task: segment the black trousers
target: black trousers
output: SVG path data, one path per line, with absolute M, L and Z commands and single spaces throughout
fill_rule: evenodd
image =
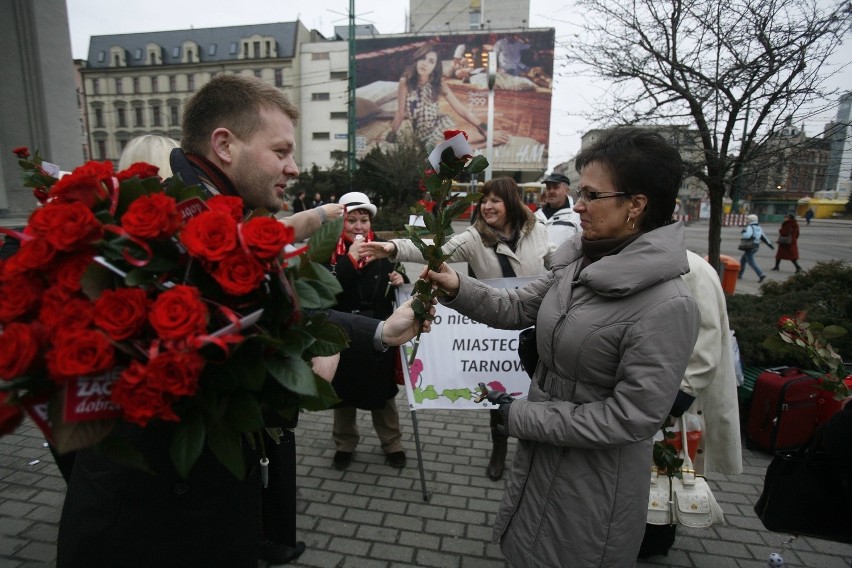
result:
M 268 468 L 269 476 L 268 486 L 262 490 L 262 537 L 290 546 L 296 546 L 296 463 L 295 435 L 292 429 L 284 428 L 279 445 L 264 430 L 264 441 L 269 462 Z

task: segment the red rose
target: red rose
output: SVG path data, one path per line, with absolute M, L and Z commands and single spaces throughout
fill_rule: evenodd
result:
M 32 326 L 14 322 L 4 326 L 0 337 L 0 343 L 3 347 L 0 351 L 0 379 L 9 380 L 22 375 L 28 370 L 39 353 L 40 347 L 39 335 Z
M 18 251 L 5 262 L 3 269 L 3 279 L 14 276 L 18 276 L 32 270 L 38 270 L 46 268 L 54 258 L 56 252 L 52 245 L 50 245 L 46 238 L 41 237 L 37 237 L 29 240 L 23 241 Z
M 75 169 L 72 173 L 63 177 L 50 188 L 49 193 L 51 197 L 62 202 L 80 202 L 90 208 L 102 200 L 108 198 L 108 194 L 103 183 L 113 177 L 113 166 L 111 162 L 99 162 L 91 161 Z
M 245 254 L 241 251 L 234 251 L 219 263 L 212 275 L 221 286 L 225 292 L 231 295 L 238 296 L 247 294 L 258 288 L 265 276 L 263 266 L 254 258 Z
M 87 328 L 92 325 L 94 317 L 94 306 L 89 299 L 81 295 L 69 295 L 65 301 L 50 311 L 43 304 L 40 314 L 40 320 L 54 335 L 75 334 L 80 328 Z
M 120 288 L 116 290 L 105 290 L 94 304 L 94 324 L 106 332 L 111 339 L 119 341 L 129 338 L 139 333 L 146 322 L 147 310 L 147 295 L 144 289 L 138 288 Z
M 784 315 L 779 318 L 777 325 L 780 330 L 785 331 L 794 331 L 798 327 L 795 319 L 786 315 Z
M 210 210 L 226 212 L 238 223 L 243 219 L 244 203 L 241 197 L 234 196 L 216 195 L 206 201 L 207 206 Z
M 181 227 L 182 217 L 177 209 L 175 199 L 162 193 L 155 193 L 150 195 L 143 196 L 133 201 L 121 219 L 121 226 L 132 236 L 144 239 L 157 239 L 172 236 Z
M 108 370 L 114 366 L 114 348 L 107 338 L 102 332 L 91 329 L 84 329 L 78 331 L 68 332 L 56 338 L 52 349 L 46 356 L 49 374 L 54 381 L 61 383 L 69 379 L 84 376 L 100 374 Z
M 189 286 L 179 285 L 161 294 L 153 303 L 148 316 L 148 320 L 162 339 L 170 340 L 189 339 L 205 332 L 208 316 L 207 306 L 201 301 L 201 297 L 197 288 Z
M 70 251 L 84 247 L 101 238 L 103 234 L 103 226 L 95 217 L 91 210 L 81 202 L 71 203 L 51 203 L 35 211 L 31 216 L 25 232 L 45 237 L 54 248 L 61 251 Z
M 71 292 L 59 286 L 54 285 L 46 290 L 41 298 L 41 306 L 39 310 L 39 319 L 47 328 L 55 328 L 58 317 L 64 305 L 75 295 Z
M 67 255 L 58 263 L 53 268 L 49 275 L 50 282 L 57 285 L 70 292 L 76 292 L 81 290 L 81 282 L 84 274 L 93 261 L 94 252 L 88 251 L 71 255 Z
M 0 286 L 0 323 L 5 324 L 29 313 L 37 308 L 44 288 L 39 279 L 22 276 L 6 279 Z
M 30 155 L 29 151 L 27 147 L 18 147 L 13 149 L 13 153 L 19 158 L 24 159 L 28 158 Z
M 136 177 L 140 179 L 145 179 L 153 177 L 159 177 L 159 167 L 154 165 L 143 162 L 138 162 L 115 174 L 116 179 L 120 182 Z
M 0 437 L 14 432 L 23 421 L 24 415 L 22 408 L 17 405 L 7 405 L 6 401 L 8 397 L 8 393 L 4 391 L 0 393 Z
M 447 130 L 443 132 L 445 141 L 451 139 L 461 133 L 467 141 L 468 136 L 466 132 L 462 130 Z
M 241 236 L 245 245 L 258 260 L 265 261 L 276 258 L 281 252 L 286 244 L 294 242 L 295 233 L 294 229 L 271 217 L 254 217 L 241 226 Z
M 180 239 L 191 255 L 210 261 L 219 261 L 237 247 L 237 223 L 229 214 L 222 211 L 205 211 L 189 220 L 180 234 Z
M 204 358 L 194 351 L 187 352 L 177 351 L 167 351 L 150 360 L 147 369 L 147 384 L 155 389 L 167 392 L 175 396 L 190 396 L 196 393 L 198 385 L 198 381 L 205 364 Z
M 143 427 L 147 425 L 150 420 L 156 418 L 169 421 L 178 421 L 179 417 L 174 413 L 171 407 L 174 397 L 147 384 L 147 368 L 137 361 L 133 361 L 128 369 L 121 374 L 111 393 L 111 400 L 122 409 L 124 419 L 128 421 Z

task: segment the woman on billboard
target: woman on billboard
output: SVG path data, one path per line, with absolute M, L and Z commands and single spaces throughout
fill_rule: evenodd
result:
M 436 46 L 425 45 L 416 50 L 413 56 L 414 63 L 407 66 L 399 80 L 397 96 L 397 111 L 391 125 L 391 129 L 386 138 L 387 142 L 396 142 L 398 130 L 405 119 L 409 119 L 416 138 L 428 147 L 444 141 L 443 131 L 457 128 L 451 116 L 440 111 L 439 102 L 441 95 L 459 115 L 472 125 L 483 138 L 479 145 L 482 146 L 487 136 L 487 124 L 481 121 L 465 106 L 458 99 L 443 81 L 439 55 Z M 508 141 L 508 134 L 497 130 L 494 135 L 494 145 L 503 144 Z M 476 141 L 471 144 L 476 147 Z

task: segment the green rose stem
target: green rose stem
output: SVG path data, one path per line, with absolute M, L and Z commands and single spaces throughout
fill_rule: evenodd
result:
M 426 211 L 422 204 L 418 204 L 415 211 L 423 217 L 426 230 L 434 235 L 431 245 L 426 243 L 420 237 L 421 229 L 408 225 L 408 236 L 420 251 L 429 270 L 436 271 L 453 253 L 445 254 L 442 248 L 449 235 L 453 234 L 452 221 L 459 216 L 473 203 L 477 202 L 481 197 L 481 193 L 471 193 L 461 196 L 452 196 L 452 181 L 462 173 L 476 174 L 488 167 L 488 161 L 482 156 L 472 157 L 467 153 L 457 157 L 452 147 L 445 147 L 440 156 L 440 163 L 437 169 L 426 169 L 423 173 L 423 185 L 435 203 L 432 212 Z M 415 361 L 424 322 L 432 318 L 429 312 L 432 302 L 441 292 L 432 286 L 431 282 L 421 278 L 415 284 L 412 294 L 414 298 L 412 306 L 416 319 L 420 322 L 420 330 L 413 342 L 413 349 L 408 361 L 409 366 Z

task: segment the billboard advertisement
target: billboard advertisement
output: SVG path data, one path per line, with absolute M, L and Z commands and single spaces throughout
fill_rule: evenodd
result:
M 554 29 L 517 32 L 483 32 L 422 36 L 387 36 L 375 38 L 359 38 L 356 44 L 356 100 L 358 151 L 359 158 L 375 146 L 387 147 L 398 143 L 406 137 L 414 137 L 430 149 L 443 139 L 443 131 L 451 129 L 465 130 L 474 149 L 484 154 L 486 144 L 488 109 L 488 59 L 494 57 L 498 63 L 494 84 L 494 169 L 505 171 L 543 171 L 547 164 L 553 71 Z

